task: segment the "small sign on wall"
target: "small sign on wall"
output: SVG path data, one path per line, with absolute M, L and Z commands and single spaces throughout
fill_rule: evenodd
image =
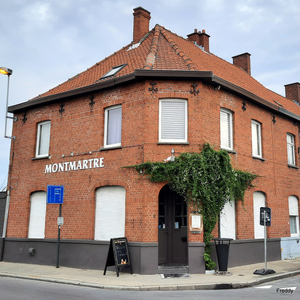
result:
M 189 229 L 191 233 L 201 233 L 203 230 L 203 222 L 202 215 L 200 213 L 196 212 L 191 212 L 189 219 L 189 225 L 190 223 Z
M 63 204 L 64 188 L 64 186 L 60 186 L 48 185 L 47 188 L 47 204 Z

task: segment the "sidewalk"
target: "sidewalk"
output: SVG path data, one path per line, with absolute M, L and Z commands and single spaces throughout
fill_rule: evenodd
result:
M 141 290 L 145 291 L 150 290 L 190 290 L 240 288 L 253 286 L 259 284 L 292 276 L 300 275 L 300 257 L 292 260 L 285 260 L 270 262 L 269 261 L 267 267 L 276 271 L 276 274 L 264 275 L 253 275 L 255 270 L 264 268 L 264 263 L 255 264 L 230 268 L 227 269 L 233 275 L 217 275 L 195 274 L 189 274 L 189 277 L 173 278 L 162 278 L 160 274 L 152 275 L 127 274 L 121 271 L 118 278 L 114 271 L 107 271 L 105 277 L 102 270 L 93 270 L 79 269 L 63 267 L 57 268 L 53 266 L 36 265 L 4 262 L 0 262 L 0 276 L 28 279 L 68 284 L 77 285 L 105 289 L 132 290 Z

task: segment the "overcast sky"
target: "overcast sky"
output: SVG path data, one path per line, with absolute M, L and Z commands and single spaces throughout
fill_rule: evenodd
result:
M 233 56 L 246 52 L 251 53 L 251 66 L 252 76 L 268 88 L 284 96 L 285 92 L 284 85 L 300 81 L 300 0 L 0 0 L 0 67 L 8 67 L 14 71 L 10 79 L 9 105 L 24 102 L 54 87 L 95 64 L 132 41 L 133 32 L 133 9 L 140 6 L 151 12 L 150 29 L 159 24 L 185 38 L 196 29 L 200 30 L 205 29 L 210 38 L 210 52 L 230 62 Z M 6 186 L 9 160 L 10 140 L 4 138 L 5 108 L 7 85 L 7 76 L 0 75 L 0 191 Z M 7 135 L 11 134 L 10 126 Z

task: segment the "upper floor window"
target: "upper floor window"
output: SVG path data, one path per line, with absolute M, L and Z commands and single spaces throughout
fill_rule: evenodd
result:
M 171 99 L 163 99 L 165 100 L 160 100 L 159 105 L 159 142 L 174 142 L 178 143 L 183 142 L 187 142 L 187 100 Z
M 50 134 L 51 121 L 46 121 L 44 122 L 38 123 L 37 132 L 36 154 L 36 157 L 47 157 L 49 154 Z
M 122 106 L 114 106 L 106 109 L 105 110 L 105 121 L 104 142 L 104 147 L 116 147 L 121 146 L 122 116 Z
M 233 137 L 232 114 L 233 113 L 228 110 L 224 109 L 221 109 L 220 114 L 220 132 L 221 144 L 221 148 L 232 150 L 233 150 Z
M 262 158 L 262 154 L 261 135 L 261 125 L 259 122 L 252 120 L 251 122 L 252 140 L 252 154 L 255 158 L 256 157 Z
M 287 148 L 288 160 L 288 164 L 291 165 L 295 166 L 295 145 L 294 140 L 295 142 L 294 135 L 288 133 L 287 136 Z

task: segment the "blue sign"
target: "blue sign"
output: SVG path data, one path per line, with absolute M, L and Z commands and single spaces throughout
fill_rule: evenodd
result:
M 61 204 L 63 203 L 64 187 L 65 186 L 59 186 L 47 185 L 47 204 Z

